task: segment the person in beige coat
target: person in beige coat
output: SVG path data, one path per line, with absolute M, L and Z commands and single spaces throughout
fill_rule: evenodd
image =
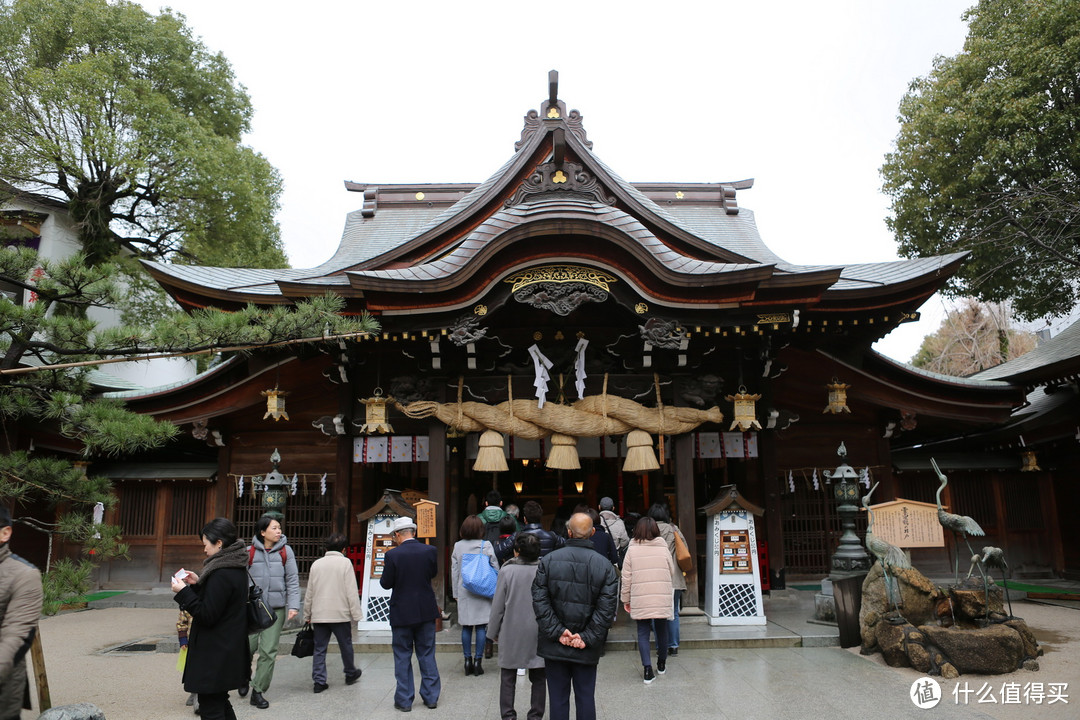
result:
M 0 718 L 18 718 L 23 708 L 29 708 L 28 678 L 25 658 L 36 633 L 43 602 L 43 592 L 40 572 L 30 563 L 11 552 L 9 544 L 12 534 L 12 518 L 6 507 L 0 506 Z
M 327 551 L 324 556 L 313 563 L 309 575 L 303 613 L 304 622 L 312 624 L 315 645 L 312 663 L 313 690 L 316 694 L 328 689 L 326 662 L 326 657 L 330 635 L 335 635 L 343 662 L 346 685 L 353 685 L 360 677 L 362 671 L 354 665 L 354 651 L 351 636 L 352 626 L 363 618 L 356 577 L 352 562 L 341 553 L 348 541 L 343 534 L 330 535 L 325 544 Z
M 663 674 L 666 670 L 666 660 L 668 652 L 667 621 L 673 617 L 673 596 L 672 579 L 674 563 L 656 522 L 647 516 L 639 519 L 623 563 L 621 599 L 630 617 L 637 622 L 639 651 L 644 669 L 643 674 L 645 684 L 650 684 L 655 680 L 650 651 L 650 632 L 655 629 L 657 644 L 656 672 Z

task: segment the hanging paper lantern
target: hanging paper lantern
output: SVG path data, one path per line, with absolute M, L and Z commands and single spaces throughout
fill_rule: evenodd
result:
M 581 467 L 576 447 L 576 438 L 566 435 L 556 433 L 551 436 L 552 447 L 545 466 L 552 469 L 574 470 Z
M 288 420 L 290 419 L 285 409 L 285 402 L 284 397 L 289 392 L 280 391 L 276 385 L 274 389 L 262 391 L 261 394 L 267 398 L 267 411 L 264 415 L 263 420 L 273 416 L 275 421 L 282 419 Z
M 502 434 L 497 431 L 490 429 L 483 432 L 479 439 L 479 447 L 473 469 L 477 471 L 500 472 L 509 470 L 504 452 L 504 443 Z
M 394 433 L 393 429 L 387 420 L 387 414 L 386 405 L 395 399 L 389 396 L 382 397 L 382 387 L 376 387 L 373 397 L 359 400 L 365 407 L 365 423 L 359 427 L 359 432 L 364 434 L 383 433 Z
M 660 467 L 652 447 L 651 435 L 643 430 L 633 430 L 627 434 L 627 453 L 623 468 L 624 472 L 643 472 L 660 469 Z
M 1041 469 L 1037 462 L 1037 457 L 1035 451 L 1024 451 L 1021 455 L 1022 463 L 1021 472 L 1029 472 L 1040 471 Z
M 825 386 L 829 390 L 828 397 L 828 404 L 822 414 L 828 413 L 832 414 L 851 413 L 850 409 L 847 405 L 846 390 L 851 387 L 849 384 L 842 383 L 836 377 L 832 377 L 832 382 Z
M 726 400 L 734 403 L 734 420 L 729 430 L 739 429 L 744 432 L 754 429 L 761 430 L 761 425 L 756 419 L 756 401 L 761 398 L 761 394 L 749 394 L 744 386 L 740 386 L 738 394 L 726 396 Z

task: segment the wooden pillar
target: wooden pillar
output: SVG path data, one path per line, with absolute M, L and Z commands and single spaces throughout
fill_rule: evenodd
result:
M 758 432 L 760 464 L 762 475 L 762 485 L 765 497 L 765 523 L 770 575 L 769 579 L 771 588 L 778 590 L 786 588 L 781 492 L 780 484 L 784 482 L 778 473 L 776 432 L 771 431 Z
M 433 421 L 428 427 L 429 450 L 428 471 L 428 497 L 431 501 L 439 503 L 439 508 L 436 514 L 436 536 L 435 543 L 438 553 L 439 572 L 435 581 L 435 593 L 441 607 L 445 607 L 444 586 L 446 555 L 446 549 L 448 545 L 448 489 L 446 427 L 441 421 Z
M 331 499 L 333 507 L 331 525 L 334 532 L 349 536 L 351 510 L 350 505 L 350 491 L 352 484 L 353 454 L 353 437 L 349 435 L 338 436 L 337 444 L 335 478 Z
M 1037 479 L 1042 515 L 1045 521 L 1044 532 L 1045 549 L 1049 550 L 1054 574 L 1059 577 L 1063 575 L 1065 568 L 1065 559 L 1057 509 L 1057 501 L 1055 496 L 1053 472 L 1040 472 Z
M 346 434 L 339 436 L 337 442 L 335 477 L 332 494 L 333 513 L 331 523 L 334 532 L 342 533 L 349 539 L 351 520 L 354 513 L 350 503 L 353 475 L 353 457 L 354 439 L 347 431 Z M 346 424 L 352 416 L 353 400 L 355 393 L 354 382 L 347 382 L 337 386 L 338 413 L 344 415 Z M 367 508 L 357 508 L 358 512 Z
M 682 600 L 683 606 L 698 607 L 698 563 L 696 523 L 695 513 L 696 507 L 694 490 L 693 463 L 693 434 L 686 433 L 674 437 L 676 503 L 679 528 L 687 539 L 694 565 L 690 573 L 685 574 L 687 587 Z

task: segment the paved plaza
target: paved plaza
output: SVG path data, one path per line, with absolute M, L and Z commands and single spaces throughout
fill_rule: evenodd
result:
M 920 673 L 885 666 L 879 656 L 863 657 L 854 649 L 839 649 L 836 628 L 806 622 L 812 615 L 813 593 L 791 590 L 766 601 L 769 624 L 761 628 L 712 628 L 702 616 L 683 616 L 681 653 L 669 660 L 667 673 L 645 687 L 630 624 L 621 615 L 599 667 L 597 698 L 600 718 L 623 720 L 709 718 L 739 720 L 825 720 L 994 718 L 1000 720 L 1074 720 L 1080 716 L 1080 607 L 1075 603 L 1014 602 L 1016 614 L 1029 621 L 1044 649 L 1040 672 L 1019 671 L 1006 676 L 964 676 L 954 681 L 941 681 L 942 700 L 932 709 L 918 709 L 909 696 Z M 130 603 L 136 607 L 98 607 L 42 619 L 41 630 L 53 705 L 87 701 L 99 706 L 109 720 L 155 720 L 193 717 L 176 668 L 175 610 L 167 593 L 119 595 L 111 604 Z M 292 635 L 285 635 L 273 683 L 266 695 L 271 708 L 261 711 L 232 695 L 238 719 L 267 720 L 273 717 L 390 719 L 402 715 L 393 709 L 394 681 L 388 631 L 357 636 L 357 664 L 364 672 L 357 685 L 345 687 L 335 645 L 331 643 L 329 691 L 313 695 L 309 661 L 288 656 Z M 439 637 L 438 659 L 443 687 L 437 710 L 429 710 L 417 699 L 413 712 L 431 720 L 498 719 L 498 670 L 496 660 L 486 661 L 484 677 L 463 676 L 458 628 L 449 626 Z M 1067 702 L 1032 701 L 1033 683 L 1066 685 Z M 523 718 L 528 682 L 519 677 L 519 711 Z M 38 717 L 36 712 L 25 711 L 22 720 Z

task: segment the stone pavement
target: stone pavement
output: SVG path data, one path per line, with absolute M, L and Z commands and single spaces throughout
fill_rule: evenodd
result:
M 943 698 L 934 709 L 919 710 L 908 696 L 919 672 L 886 667 L 879 657 L 861 657 L 856 649 L 839 649 L 836 629 L 807 622 L 813 611 L 813 593 L 788 589 L 766 600 L 767 626 L 760 628 L 713 628 L 700 616 L 683 616 L 681 653 L 669 660 L 667 673 L 645 687 L 632 635 L 632 623 L 621 616 L 599 668 L 597 699 L 600 718 L 784 720 L 819 716 L 830 720 L 917 719 L 1073 720 L 1080 717 L 1080 608 L 1078 604 L 1014 600 L 1014 610 L 1032 626 L 1045 651 L 1039 673 L 1020 671 L 1004 676 L 965 676 L 953 681 L 940 681 Z M 175 668 L 175 611 L 170 595 L 156 592 L 148 595 L 127 594 L 111 599 L 114 606 L 126 601 L 136 607 L 98 607 L 42 619 L 41 630 L 53 705 L 89 700 L 103 709 L 108 720 L 151 720 L 192 717 Z M 233 696 L 238 719 L 256 720 L 283 716 L 293 718 L 394 718 L 392 657 L 389 648 L 389 633 L 365 633 L 356 640 L 357 662 L 364 675 L 355 686 L 345 687 L 337 654 L 329 656 L 330 690 L 313 695 L 309 661 L 287 655 L 292 635 L 285 636 L 272 685 L 266 695 L 272 706 L 264 712 Z M 449 627 L 440 634 L 438 658 L 443 688 L 437 710 L 427 710 L 417 698 L 413 711 L 432 720 L 499 718 L 497 658 L 485 662 L 486 674 L 480 678 L 463 676 L 458 627 Z M 1031 683 L 1066 684 L 1067 703 L 1002 702 L 1011 682 L 1019 689 Z M 523 718 L 528 681 L 518 678 L 519 708 Z M 985 690 L 991 690 L 997 702 L 990 705 Z M 23 720 L 37 716 L 26 710 Z

